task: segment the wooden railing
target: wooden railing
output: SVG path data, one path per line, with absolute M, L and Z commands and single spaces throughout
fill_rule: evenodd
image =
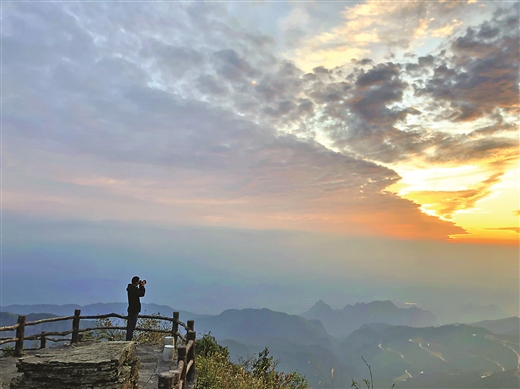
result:
M 112 318 L 127 319 L 127 316 L 114 313 L 99 315 L 89 315 L 81 316 L 81 310 L 76 309 L 73 316 L 67 316 L 44 319 L 28 322 L 25 315 L 19 315 L 16 325 L 0 327 L 0 331 L 16 331 L 15 338 L 0 338 L 0 345 L 15 342 L 14 356 L 22 356 L 25 340 L 40 340 L 40 348 L 45 348 L 47 340 L 55 342 L 68 341 L 72 344 L 78 343 L 81 333 L 98 330 L 127 330 L 122 326 L 103 326 L 87 328 L 80 328 L 80 319 L 97 319 Z M 178 370 L 160 374 L 158 387 L 162 389 L 182 389 L 187 387 L 187 382 L 193 381 L 195 374 L 195 348 L 196 334 L 193 320 L 188 320 L 186 324 L 179 320 L 179 312 L 173 312 L 172 317 L 168 317 L 156 315 L 139 315 L 138 318 L 169 321 L 173 324 L 171 330 L 137 327 L 134 331 L 165 333 L 174 337 L 174 344 L 177 350 L 178 358 Z M 57 332 L 44 332 L 24 337 L 26 327 L 46 323 L 72 319 L 72 330 Z M 71 338 L 53 338 L 48 336 L 66 336 L 71 334 Z M 186 332 L 184 336 L 179 330 L 179 326 L 183 327 Z M 179 345 L 178 339 L 183 341 L 184 346 Z

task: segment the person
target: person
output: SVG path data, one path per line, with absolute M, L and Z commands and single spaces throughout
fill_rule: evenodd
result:
M 126 340 L 130 342 L 133 338 L 133 333 L 137 324 L 138 316 L 141 310 L 140 296 L 142 298 L 145 294 L 145 288 L 146 280 L 140 280 L 139 276 L 134 276 L 131 281 L 131 283 L 127 285 L 128 305 L 128 312 L 127 327 Z

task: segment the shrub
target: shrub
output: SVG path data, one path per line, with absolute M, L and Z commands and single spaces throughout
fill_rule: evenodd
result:
M 96 326 L 98 329 L 85 333 L 83 339 L 86 340 L 92 339 L 99 340 L 108 340 L 112 341 L 121 340 L 125 340 L 127 331 L 118 329 L 111 329 L 108 327 L 121 326 L 126 327 L 126 319 L 121 324 L 115 323 L 109 318 L 96 319 Z M 157 330 L 171 330 L 171 323 L 159 319 L 151 318 L 139 318 L 136 327 Z M 140 343 L 149 343 L 156 344 L 161 342 L 164 335 L 164 333 L 144 331 L 135 331 L 133 338 L 136 341 Z M 156 314 L 152 314 L 152 316 L 159 316 L 160 312 Z
M 279 362 L 269 355 L 268 347 L 261 352 L 235 364 L 230 361 L 228 349 L 218 344 L 213 336 L 205 333 L 201 339 L 197 340 L 197 355 L 196 364 L 198 372 L 197 389 L 305 389 L 308 385 L 307 379 L 296 372 L 287 374 L 276 370 Z

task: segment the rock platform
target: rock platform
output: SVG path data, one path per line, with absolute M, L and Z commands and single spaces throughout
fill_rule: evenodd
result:
M 166 362 L 162 361 L 162 345 L 144 344 L 123 341 L 119 342 L 81 342 L 77 344 L 36 350 L 26 350 L 21 358 L 17 358 L 10 356 L 0 358 L 0 389 L 51 388 L 75 388 L 88 389 L 92 388 L 107 389 L 153 389 L 158 388 L 158 374 L 170 370 L 175 370 L 177 366 L 177 360 Z M 193 386 L 193 382 L 188 384 L 189 388 Z
M 49 388 L 58 389 L 62 388 L 103 389 L 138 389 L 138 379 L 139 359 L 134 356 L 135 346 L 133 342 L 101 342 L 75 347 L 70 347 L 64 350 L 48 349 L 43 349 L 36 353 L 19 358 L 17 365 L 18 371 L 23 374 L 10 382 L 10 389 Z

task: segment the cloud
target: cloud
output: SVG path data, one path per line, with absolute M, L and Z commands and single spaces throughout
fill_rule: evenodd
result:
M 216 59 L 217 67 L 216 66 L 217 74 L 222 76 L 231 81 L 242 82 L 246 79 L 254 78 L 257 74 L 244 58 L 239 57 L 236 51 L 232 49 L 224 49 L 226 50 L 221 50 L 213 54 Z
M 451 65 L 457 61 L 480 78 L 481 60 L 487 63 L 491 58 L 460 56 L 469 43 L 453 43 L 453 54 L 419 56 L 413 64 L 406 61 L 378 62 L 366 57 L 339 68 L 316 67 L 309 73 L 277 53 L 272 39 L 258 32 L 248 31 L 233 21 L 222 5 L 164 4 L 164 13 L 156 12 L 159 5 L 123 5 L 75 4 L 10 5 L 5 9 L 4 66 L 4 126 L 13 130 L 5 138 L 20 154 L 10 153 L 10 159 L 21 161 L 23 147 L 48 153 L 57 151 L 72 164 L 77 153 L 115 166 L 111 175 L 98 170 L 100 162 L 83 171 L 84 176 L 74 177 L 73 169 L 51 181 L 87 186 L 116 195 L 118 189 L 136 201 L 148 200 L 156 204 L 188 204 L 191 198 L 197 218 L 233 224 L 243 216 L 263 214 L 264 225 L 296 226 L 300 216 L 314 226 L 326 224 L 338 229 L 356 229 L 348 223 L 363 225 L 362 231 L 372 231 L 370 211 L 385 216 L 389 223 L 401 224 L 390 211 L 379 209 L 388 200 L 398 215 L 403 211 L 416 223 L 433 223 L 436 237 L 463 230 L 420 213 L 418 205 L 391 195 L 384 190 L 401 178 L 395 171 L 381 165 L 416 160 L 445 164 L 514 157 L 514 143 L 509 135 L 507 112 L 486 111 L 494 121 L 464 135 L 431 128 L 419 122 L 431 123 L 430 111 L 424 106 L 412 106 L 408 100 L 414 89 L 425 104 L 439 93 L 441 102 L 434 113 L 451 108 L 448 94 L 435 79 L 458 81 L 459 72 Z M 511 49 L 507 34 L 490 22 L 460 37 L 496 47 L 486 51 L 491 57 Z M 348 28 L 360 28 L 360 40 L 365 29 L 377 22 L 363 12 L 376 4 L 349 10 L 362 18 Z M 480 102 L 466 96 L 456 104 L 474 121 L 471 105 Z M 235 211 L 210 209 L 209 204 L 242 203 Z M 147 166 L 129 177 L 123 166 Z M 391 5 L 390 10 L 395 17 L 403 10 L 403 5 Z M 451 93 L 462 94 L 463 84 L 457 84 Z M 171 178 L 184 180 L 182 190 Z M 417 13 L 416 3 L 404 12 Z M 100 185 L 105 178 L 118 184 Z M 328 26 L 325 18 L 319 22 L 324 30 Z M 198 211 L 195 204 L 208 204 Z M 44 30 L 49 39 L 40 40 Z M 86 48 L 78 51 L 76 42 Z M 505 102 L 497 109 L 506 110 Z
M 486 230 L 506 231 L 512 231 L 518 233 L 520 233 L 520 227 L 503 227 L 501 228 L 486 228 Z
M 451 55 L 444 51 L 437 55 L 428 54 L 417 58 L 416 63 L 380 63 L 367 70 L 361 67 L 369 62 L 353 62 L 354 66 L 350 72 L 338 69 L 330 70 L 328 82 L 314 83 L 306 94 L 315 102 L 315 112 L 322 112 L 329 121 L 323 130 L 338 149 L 359 154 L 374 161 L 389 163 L 422 160 L 426 163 L 447 164 L 474 163 L 480 161 L 506 160 L 518 156 L 516 140 L 507 128 L 514 128 L 513 120 L 517 108 L 518 86 L 518 36 L 506 26 L 515 18 L 506 12 L 504 24 L 498 20 L 485 22 L 475 28 L 469 28 L 465 34 L 453 40 Z M 469 47 L 468 41 L 485 42 L 486 49 L 474 49 L 480 54 L 474 55 L 461 47 Z M 448 130 L 453 122 L 472 123 L 463 134 Z M 486 119 L 484 126 L 478 120 Z M 409 105 L 412 98 L 416 105 Z
M 316 66 L 323 65 L 329 68 L 346 65 L 351 59 L 367 58 L 373 56 L 377 63 L 389 59 L 389 55 L 412 49 L 422 50 L 422 46 L 432 46 L 428 40 L 434 38 L 439 42 L 449 35 L 458 33 L 461 28 L 481 16 L 478 4 L 470 5 L 460 2 L 429 2 L 417 1 L 383 3 L 373 0 L 354 4 L 339 3 L 335 5 L 338 9 L 327 14 L 329 20 L 327 24 L 320 16 L 323 11 L 323 5 L 308 3 L 295 5 L 300 13 L 304 12 L 312 17 L 306 20 L 306 25 L 299 35 L 298 48 L 290 51 L 289 57 L 300 67 L 308 71 Z M 488 10 L 496 8 L 496 5 L 488 4 Z M 330 14 L 338 15 L 337 19 L 331 18 Z
M 466 210 L 475 207 L 478 201 L 486 197 L 491 193 L 490 189 L 494 184 L 498 183 L 503 173 L 496 173 L 472 188 L 464 190 L 454 191 L 415 191 L 406 195 L 407 198 L 412 199 L 421 203 L 425 209 L 432 211 L 446 219 L 451 219 L 456 211 L 461 210 Z
M 475 120 L 496 110 L 500 109 L 512 114 L 517 114 L 519 69 L 518 58 L 520 54 L 518 39 L 517 17 L 508 14 L 508 17 L 493 21 L 493 23 L 485 22 L 478 29 L 468 28 L 465 35 L 457 38 L 453 43 L 452 47 L 454 55 L 448 63 L 439 66 L 436 70 L 433 78 L 429 80 L 424 88 L 417 88 L 416 95 L 428 94 L 435 98 L 449 102 L 450 120 L 460 122 Z

